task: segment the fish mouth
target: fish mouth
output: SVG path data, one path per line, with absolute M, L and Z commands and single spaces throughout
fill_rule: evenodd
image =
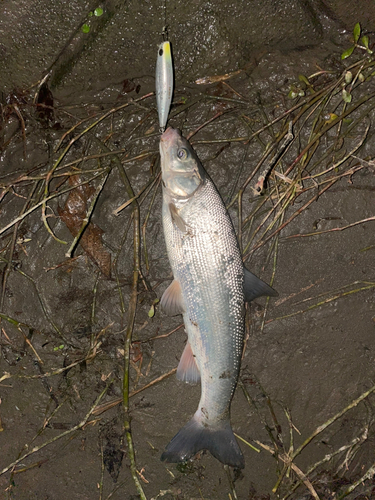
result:
M 173 127 L 168 127 L 161 136 L 160 141 L 160 148 L 159 146 L 161 158 L 163 164 L 167 152 L 177 139 L 181 137 L 181 132 L 179 129 L 171 128 Z
M 179 137 L 181 137 L 181 131 L 178 129 L 177 129 L 170 127 L 169 126 L 161 136 L 161 143 L 166 144 L 167 144 Z

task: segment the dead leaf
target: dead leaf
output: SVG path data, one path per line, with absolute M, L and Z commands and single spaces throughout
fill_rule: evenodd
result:
M 95 191 L 95 189 L 87 184 L 81 186 L 79 176 L 70 176 L 69 183 L 73 186 L 77 186 L 77 188 L 71 191 L 66 201 L 64 208 L 58 207 L 58 211 L 59 215 L 74 237 L 77 235 L 84 222 L 92 197 Z M 79 243 L 87 254 L 100 270 L 107 278 L 111 278 L 111 255 L 105 248 L 102 241 L 102 235 L 104 231 L 94 223 L 90 222 L 84 231 L 79 241 Z

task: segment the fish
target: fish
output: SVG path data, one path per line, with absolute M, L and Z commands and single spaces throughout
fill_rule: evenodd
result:
M 177 369 L 177 378 L 188 383 L 201 383 L 201 395 L 197 411 L 189 421 L 172 439 L 161 456 L 161 460 L 172 463 L 188 461 L 202 450 L 207 450 L 222 463 L 237 468 L 244 468 L 244 458 L 232 430 L 230 420 L 230 405 L 237 383 L 243 349 L 245 303 L 263 295 L 276 296 L 277 292 L 244 267 L 234 227 L 220 194 L 191 146 L 178 129 L 170 127 L 161 135 L 160 148 L 163 192 L 162 218 L 165 241 L 174 279 L 161 297 L 161 308 L 170 315 L 182 314 L 188 338 Z
M 164 131 L 167 122 L 173 94 L 173 84 L 174 76 L 172 54 L 171 45 L 169 41 L 165 41 L 159 45 L 157 58 L 156 71 L 156 98 L 160 129 Z

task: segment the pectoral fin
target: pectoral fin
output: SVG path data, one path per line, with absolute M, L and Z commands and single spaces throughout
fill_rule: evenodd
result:
M 164 292 L 160 302 L 162 308 L 168 315 L 173 316 L 184 313 L 185 309 L 180 285 L 178 281 L 174 280 Z
M 181 232 L 186 233 L 187 231 L 187 225 L 181 216 L 179 215 L 178 210 L 176 207 L 173 203 L 169 203 L 169 208 L 172 220 L 180 230 Z
M 244 287 L 245 301 L 249 302 L 260 296 L 278 296 L 278 293 L 271 287 L 257 277 L 245 268 L 244 269 Z
M 177 379 L 188 383 L 198 383 L 200 380 L 200 375 L 198 367 L 189 342 L 187 342 L 181 357 L 177 370 Z

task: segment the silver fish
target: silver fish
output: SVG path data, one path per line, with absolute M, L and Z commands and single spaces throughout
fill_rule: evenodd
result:
M 244 458 L 232 431 L 230 421 L 230 406 L 238 378 L 243 347 L 244 327 L 244 303 L 262 295 L 278 295 L 273 289 L 244 268 L 236 236 L 230 217 L 216 188 L 189 143 L 178 130 L 169 127 L 161 136 L 160 147 L 163 188 L 163 205 L 162 214 L 165 239 L 174 279 L 161 298 L 162 308 L 171 315 L 182 314 L 188 339 L 177 370 L 178 379 L 188 382 L 201 381 L 201 396 L 197 411 L 192 418 L 169 443 L 161 457 L 162 461 L 177 462 L 188 460 L 201 450 L 206 449 L 221 462 L 239 468 L 244 468 Z
M 156 97 L 160 128 L 164 131 L 167 121 L 171 104 L 173 91 L 173 65 L 171 49 L 171 45 L 169 41 L 167 41 L 160 44 L 158 50 L 156 69 Z

